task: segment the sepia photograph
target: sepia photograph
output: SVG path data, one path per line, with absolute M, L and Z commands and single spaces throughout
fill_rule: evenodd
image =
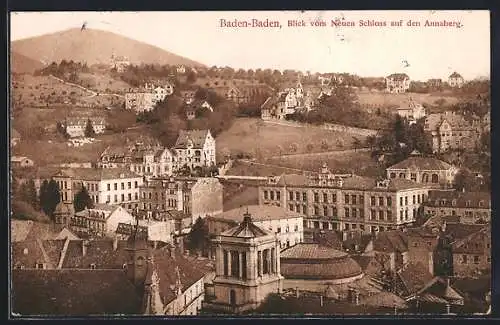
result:
M 451 316 L 484 317 L 491 314 L 491 159 L 490 12 L 486 10 L 362 11 L 149 11 L 9 12 L 10 146 L 9 318 L 116 317 L 296 317 Z

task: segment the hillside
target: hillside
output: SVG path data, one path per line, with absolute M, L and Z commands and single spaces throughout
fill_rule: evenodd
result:
M 44 67 L 43 63 L 35 59 L 30 58 L 26 56 L 16 52 L 11 52 L 10 60 L 11 68 L 11 72 L 16 73 L 26 73 L 31 74 L 36 70 L 40 69 Z
M 177 65 L 181 64 L 189 66 L 203 66 L 202 64 L 169 52 L 157 47 L 110 32 L 94 29 L 86 29 L 81 31 L 79 27 L 59 32 L 15 41 L 11 42 L 11 51 L 16 52 L 35 60 L 48 63 L 55 62 L 59 62 L 64 59 L 80 62 L 86 62 L 89 66 L 95 64 L 108 64 L 112 55 L 128 57 L 129 61 L 134 64 L 146 63 L 150 63 Z

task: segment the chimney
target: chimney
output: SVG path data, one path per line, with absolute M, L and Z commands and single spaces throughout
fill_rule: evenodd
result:
M 88 241 L 87 240 L 83 240 L 82 243 L 82 255 L 85 256 L 86 256 L 87 252 Z

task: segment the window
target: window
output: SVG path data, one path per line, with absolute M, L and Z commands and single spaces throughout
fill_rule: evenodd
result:
M 94 263 L 90 264 L 90 268 L 94 270 L 95 268 L 96 270 L 96 265 L 97 264 Z
M 302 208 L 302 212 L 303 214 L 307 214 L 307 209 L 306 205 L 303 205 Z
M 308 193 L 304 192 L 302 194 L 302 199 L 303 201 L 307 201 L 307 194 Z
M 128 189 L 131 189 L 131 182 L 128 182 Z
M 408 210 L 405 210 L 405 220 L 408 220 Z
M 118 184 L 116 183 L 114 183 L 114 189 L 115 191 L 118 190 Z
M 44 264 L 42 263 L 37 263 L 36 266 L 37 269 L 44 269 Z
M 296 204 L 295 209 L 296 212 L 299 213 L 300 213 L 300 205 L 298 204 Z
M 393 211 L 389 210 L 387 212 L 387 219 L 388 221 L 392 221 L 392 212 Z
M 413 204 L 416 204 L 416 197 L 417 196 L 413 195 Z
M 355 205 L 357 200 L 357 196 L 355 195 L 351 195 L 351 204 Z
M 400 197 L 400 204 L 402 207 L 403 203 L 403 197 Z
M 379 220 L 384 220 L 384 211 L 380 210 L 379 213 Z
M 314 193 L 314 202 L 319 202 L 319 194 L 318 193 Z
M 345 208 L 344 210 L 345 218 L 349 218 L 350 217 L 350 213 L 349 208 Z
M 375 201 L 375 197 L 373 196 L 372 195 L 370 199 L 371 203 L 370 201 L 371 206 L 375 206 L 376 205 Z
M 273 200 L 274 200 L 275 195 L 274 197 L 274 191 L 270 191 L 270 199 Z
M 114 202 L 118 202 L 118 198 L 116 194 L 114 196 Z
M 384 206 L 384 197 L 379 197 L 379 206 Z
M 362 205 L 364 204 L 364 196 L 363 195 L 359 195 L 359 204 Z
M 392 206 L 392 198 L 390 197 L 388 197 L 386 198 L 387 202 L 387 206 L 390 206 L 388 207 Z
M 324 216 L 328 216 L 328 208 L 329 207 L 325 206 L 323 208 L 323 214 Z
M 411 172 L 410 177 L 412 181 L 416 181 L 417 180 L 416 173 L 412 173 Z
M 349 195 L 345 195 L 345 204 L 349 204 Z
M 110 203 L 111 202 L 111 198 L 110 195 L 107 195 L 107 199 L 106 203 Z
M 357 209 L 353 208 L 352 211 L 352 216 L 353 218 L 357 218 Z
M 289 209 L 290 211 L 294 211 L 294 205 L 293 204 L 289 204 Z
M 364 209 L 362 208 L 363 209 L 359 209 L 359 217 L 363 219 L 364 217 Z
M 264 199 L 267 200 L 268 200 L 269 196 L 268 197 L 268 192 L 266 189 L 264 192 Z
M 420 195 L 421 194 L 417 195 L 417 203 L 420 204 L 421 202 L 421 196 Z
M 289 194 L 289 200 L 293 200 L 293 192 L 290 191 Z
M 479 264 L 480 262 L 480 257 L 476 255 L 473 257 L 474 264 Z
M 327 193 L 323 193 L 323 202 L 328 202 L 328 194 Z
M 281 227 L 278 227 L 277 229 L 277 233 L 281 233 Z
M 405 196 L 405 205 L 408 205 L 408 198 L 409 197 Z
M 297 232 L 298 231 L 298 227 L 297 223 L 294 227 L 294 231 Z
M 109 183 L 107 185 L 107 191 L 110 191 L 111 189 L 111 187 Z
M 276 199 L 278 200 L 282 199 L 280 198 L 281 194 L 280 196 L 281 192 L 279 191 L 278 191 L 276 193 Z
M 314 215 L 319 215 L 319 210 L 318 206 L 314 206 Z
M 137 188 L 138 188 L 138 183 L 136 180 L 134 183 L 134 187 Z
M 130 193 L 128 193 L 128 201 L 131 201 L 132 199 L 132 194 Z
M 370 220 L 376 220 L 376 212 L 375 210 L 371 210 L 370 216 Z

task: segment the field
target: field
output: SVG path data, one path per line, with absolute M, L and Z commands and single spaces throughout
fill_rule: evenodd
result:
M 91 94 L 79 88 L 62 83 L 52 77 L 44 76 L 21 75 L 19 76 L 15 76 L 12 81 L 11 96 L 12 101 L 17 105 L 24 106 L 47 107 L 52 104 L 68 104 L 78 99 L 86 97 Z
M 371 176 L 373 177 L 379 175 L 381 170 L 378 164 L 371 157 L 370 152 L 364 151 L 359 151 L 355 152 L 351 151 L 350 152 L 334 153 L 328 153 L 320 156 L 306 157 L 296 157 L 292 156 L 288 157 L 272 158 L 267 160 L 266 163 L 280 166 L 300 169 L 317 172 L 325 162 L 327 163 L 329 168 L 332 172 L 344 173 L 354 173 L 361 176 Z
M 217 137 L 218 159 L 222 159 L 224 155 L 229 154 L 233 156 L 240 154 L 247 155 L 262 161 L 272 156 L 289 153 L 320 152 L 347 149 L 352 148 L 353 138 L 356 135 L 351 134 L 326 130 L 319 128 L 301 128 L 271 124 L 266 123 L 260 119 L 244 118 L 237 118 L 229 130 L 223 132 Z M 357 136 L 360 141 L 364 141 L 363 137 Z
M 428 106 L 436 105 L 436 101 L 443 99 L 445 100 L 445 104 L 456 104 L 460 99 L 450 93 L 433 93 L 427 94 L 415 93 L 393 94 L 386 93 L 382 91 L 379 92 L 375 91 L 364 90 L 357 92 L 360 104 L 365 105 L 379 107 L 377 106 L 386 107 L 398 107 L 407 103 L 410 96 L 415 102 Z
M 122 80 L 118 80 L 113 78 L 108 75 L 101 73 L 79 73 L 78 77 L 80 81 L 79 83 L 86 86 L 90 85 L 89 89 L 102 93 L 112 93 L 123 94 L 131 88 L 133 87 Z

